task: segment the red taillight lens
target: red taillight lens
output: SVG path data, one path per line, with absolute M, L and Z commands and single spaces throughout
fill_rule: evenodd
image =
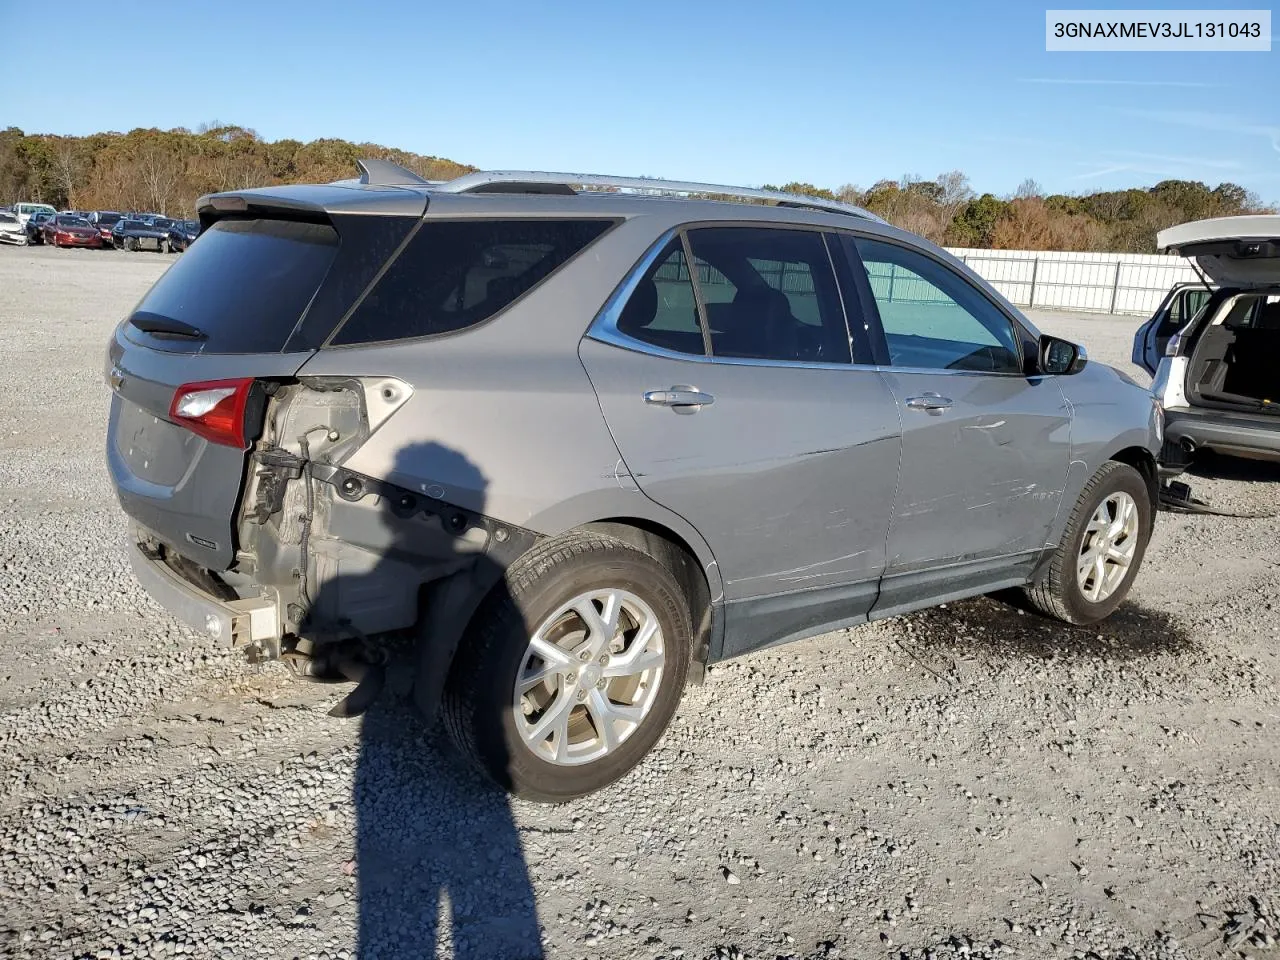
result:
M 246 411 L 254 378 L 240 378 L 190 383 L 180 386 L 175 392 L 170 408 L 170 419 L 214 443 L 245 449 L 247 445 L 246 430 Z

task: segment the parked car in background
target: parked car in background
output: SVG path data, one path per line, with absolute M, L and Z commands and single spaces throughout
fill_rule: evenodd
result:
M 48 204 L 22 202 L 13 205 L 12 210 L 18 215 L 21 222 L 25 226 L 31 217 L 37 213 L 45 213 L 49 215 L 56 215 L 57 211 L 54 207 Z
M 68 247 L 72 246 L 98 248 L 103 245 L 98 229 L 82 217 L 63 214 L 58 214 L 45 220 L 42 227 L 45 243 L 58 247 Z
M 735 187 L 622 178 L 586 178 L 598 191 L 578 192 L 583 175 L 479 172 L 433 186 L 394 164 L 364 161 L 361 186 L 281 186 L 216 194 L 199 201 L 204 232 L 113 331 L 104 371 L 113 391 L 107 441 L 109 471 L 132 530 L 127 549 L 136 577 L 156 599 L 207 635 L 326 675 L 392 630 L 415 630 L 419 657 L 413 696 L 429 718 L 443 702 L 444 724 L 462 753 L 503 787 L 539 801 L 568 801 L 620 778 L 650 750 L 671 719 L 689 675 L 711 661 L 960 598 L 1020 586 L 1040 611 L 1075 624 L 1097 623 L 1120 605 L 1135 579 L 1155 519 L 1160 420 L 1150 392 L 1067 341 L 1040 333 L 1015 307 L 953 255 L 856 207 L 817 198 Z M 738 203 L 651 196 L 655 190 L 736 196 Z
M 112 226 L 112 243 L 115 248 L 136 251 L 146 248 L 154 248 L 157 252 L 161 251 L 168 235 L 168 229 L 155 226 L 145 221 L 127 218 L 122 218 Z
M 1154 316 L 1137 331 L 1132 360 L 1154 375 L 1152 389 L 1163 408 L 1166 426 L 1160 469 L 1168 477 L 1185 470 L 1197 452 L 1204 450 L 1246 458 L 1280 461 L 1280 215 L 1260 215 L 1208 219 L 1172 227 L 1157 233 L 1157 248 L 1193 259 L 1212 285 L 1183 284 L 1174 288 Z
M 44 224 L 57 214 L 47 211 L 38 211 L 30 216 L 25 225 L 25 230 L 29 245 L 42 245 L 44 241 L 44 234 L 43 230 Z
M 25 229 L 17 214 L 9 211 L 0 211 L 0 244 L 21 245 L 26 245 L 28 241 Z
M 168 252 L 172 253 L 184 251 L 198 236 L 201 228 L 199 220 L 181 220 L 173 222 L 168 231 L 167 244 Z
M 98 230 L 104 246 L 112 246 L 112 228 L 119 220 L 123 218 L 123 214 L 113 211 L 96 211 L 91 213 L 88 219 Z

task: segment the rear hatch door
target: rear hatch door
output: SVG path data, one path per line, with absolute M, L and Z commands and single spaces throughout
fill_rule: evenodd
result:
M 270 381 L 291 378 L 314 353 L 420 217 L 426 198 L 418 192 L 416 214 L 380 216 L 328 213 L 316 205 L 271 203 L 255 191 L 246 191 L 229 216 L 205 209 L 202 240 L 175 262 L 115 330 L 108 348 L 105 375 L 113 391 L 107 443 L 107 461 L 123 509 L 172 549 L 210 570 L 224 570 L 234 563 L 236 515 L 246 472 L 247 450 L 262 427 L 265 392 Z M 246 424 L 244 443 L 217 442 L 186 427 L 174 410 L 175 395 L 192 386 L 253 379 L 242 408 L 234 411 Z
M 1280 215 L 1250 215 L 1209 219 L 1182 224 L 1160 231 L 1157 235 L 1157 248 L 1192 259 L 1210 280 L 1222 287 L 1245 289 L 1280 285 Z

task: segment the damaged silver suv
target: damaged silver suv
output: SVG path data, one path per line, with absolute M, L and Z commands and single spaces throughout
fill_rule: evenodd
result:
M 302 675 L 364 678 L 339 708 L 356 714 L 376 691 L 386 637 L 407 632 L 416 640 L 414 698 L 429 717 L 440 713 L 459 749 L 506 789 L 542 801 L 567 801 L 616 780 L 641 760 L 669 724 L 686 683 L 708 663 L 782 642 L 1003 588 L 1022 587 L 1040 610 L 1075 624 L 1110 615 L 1132 586 L 1153 522 L 1162 421 L 1150 394 L 1071 343 L 1041 334 L 994 290 L 946 252 L 857 208 L 819 199 L 714 185 L 532 173 L 478 173 L 435 185 L 387 163 L 364 161 L 359 181 L 233 191 L 200 199 L 201 235 L 113 332 L 105 369 L 113 394 L 106 456 L 121 504 L 133 523 L 128 549 L 136 576 L 155 599 L 187 623 L 258 658 L 286 657 Z

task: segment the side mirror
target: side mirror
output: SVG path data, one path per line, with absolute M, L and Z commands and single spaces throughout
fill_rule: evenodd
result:
M 1087 364 L 1087 354 L 1084 347 L 1063 339 L 1047 335 L 1042 335 L 1039 342 L 1039 372 L 1048 375 L 1065 375 L 1079 373 Z

